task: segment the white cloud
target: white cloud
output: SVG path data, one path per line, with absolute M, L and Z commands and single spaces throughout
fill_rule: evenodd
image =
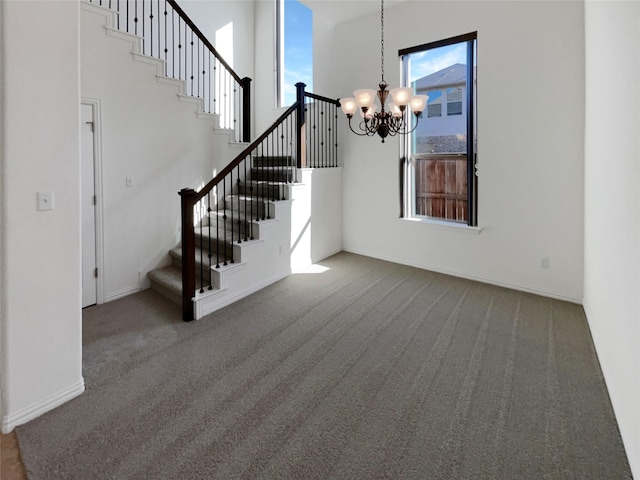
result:
M 444 47 L 430 51 L 420 52 L 411 55 L 410 60 L 410 66 L 411 70 L 409 82 L 412 82 L 418 79 L 453 65 L 457 63 L 466 64 L 466 44 L 462 43 L 448 47 Z

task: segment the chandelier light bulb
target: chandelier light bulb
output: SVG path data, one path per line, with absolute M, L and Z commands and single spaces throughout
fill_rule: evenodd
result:
M 411 98 L 409 105 L 414 114 L 419 114 L 425 109 L 428 98 L 427 95 L 416 95 Z
M 358 104 L 356 98 L 345 98 L 340 100 L 340 103 L 343 113 L 348 116 L 352 116 L 358 109 Z
M 406 107 L 410 100 L 412 95 L 412 88 L 408 87 L 399 87 L 391 90 L 390 93 L 392 97 L 395 104 L 400 107 Z
M 376 91 L 372 89 L 360 89 L 353 92 L 356 99 L 360 107 L 371 107 L 376 97 Z

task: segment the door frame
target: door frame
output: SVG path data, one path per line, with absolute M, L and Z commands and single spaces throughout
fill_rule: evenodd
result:
M 87 105 L 92 107 L 93 135 L 94 186 L 94 190 L 96 198 L 95 213 L 96 262 L 96 266 L 98 271 L 96 290 L 96 304 L 100 304 L 104 303 L 104 227 L 103 204 L 102 160 L 101 121 L 101 100 L 87 97 L 81 97 L 81 105 Z

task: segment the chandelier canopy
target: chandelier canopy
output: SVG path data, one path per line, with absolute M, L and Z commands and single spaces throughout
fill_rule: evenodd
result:
M 398 134 L 407 134 L 412 132 L 417 126 L 420 116 L 426 105 L 428 99 L 427 95 L 414 95 L 411 87 L 401 87 L 387 90 L 388 85 L 384 78 L 384 0 L 381 0 L 381 81 L 378 86 L 378 91 L 371 89 L 361 89 L 353 91 L 354 97 L 340 99 L 341 108 L 348 118 L 349 127 L 354 134 L 361 136 L 371 136 L 378 134 L 384 143 L 386 137 Z M 360 132 L 354 130 L 351 121 L 355 113 L 359 108 L 362 119 L 358 127 Z M 416 117 L 416 125 L 408 131 L 409 126 L 407 120 L 407 105 Z M 392 98 L 392 103 L 387 104 L 387 110 L 385 110 L 385 103 L 390 93 Z M 380 112 L 374 103 L 376 96 L 380 105 Z

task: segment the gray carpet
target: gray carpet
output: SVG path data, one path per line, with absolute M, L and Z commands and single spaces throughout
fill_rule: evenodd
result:
M 84 311 L 84 395 L 16 430 L 29 479 L 228 479 L 232 478 L 341 479 L 403 478 L 432 479 L 502 478 L 507 479 L 615 479 L 632 478 L 583 311 L 580 306 L 342 252 L 322 262 L 327 272 L 296 274 L 197 322 L 182 323 L 179 309 L 151 290 Z

